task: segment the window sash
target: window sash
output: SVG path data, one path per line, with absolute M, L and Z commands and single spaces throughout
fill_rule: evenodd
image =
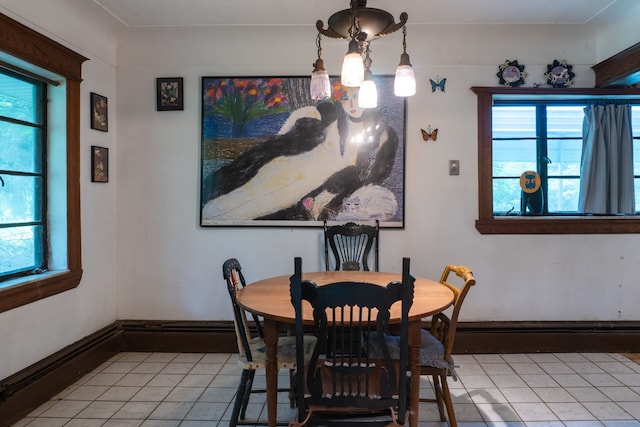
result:
M 0 97 L 3 101 L 0 110 L 0 144 L 2 148 L 0 156 L 0 190 L 4 193 L 0 201 L 0 233 L 2 237 L 0 244 L 0 280 L 31 275 L 43 271 L 47 266 L 47 204 L 46 127 L 47 85 L 43 82 L 0 68 Z
M 492 149 L 493 215 L 512 215 L 520 213 L 524 210 L 520 203 L 520 188 L 517 179 L 524 170 L 535 170 L 540 176 L 544 202 L 542 215 L 578 215 L 578 202 L 582 137 L 582 109 L 590 100 L 553 101 L 544 100 L 495 101 L 492 110 Z M 636 188 L 636 207 L 640 196 L 640 104 L 639 100 L 632 107 L 632 123 L 634 135 L 635 166 L 634 173 Z

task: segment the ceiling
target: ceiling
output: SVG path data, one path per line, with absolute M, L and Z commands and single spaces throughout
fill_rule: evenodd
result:
M 319 18 L 325 22 L 333 12 L 349 8 L 349 0 L 253 0 L 247 2 L 224 0 L 92 0 L 129 28 L 146 27 L 246 25 L 314 25 Z M 624 12 L 623 0 L 392 0 L 369 0 L 367 7 L 384 9 L 392 13 L 397 20 L 401 12 L 407 12 L 409 16 L 408 24 L 551 24 L 585 24 L 597 18 L 614 17 Z

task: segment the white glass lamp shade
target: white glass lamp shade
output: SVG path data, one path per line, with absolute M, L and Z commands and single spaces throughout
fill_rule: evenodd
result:
M 364 77 L 364 66 L 362 56 L 358 53 L 348 53 L 344 58 L 341 74 L 341 82 L 343 86 L 352 87 L 359 87 L 363 83 Z
M 402 64 L 397 67 L 395 75 L 394 86 L 394 92 L 396 96 L 403 97 L 413 96 L 416 92 L 416 84 L 415 75 L 413 69 L 411 65 L 402 65 Z
M 349 48 L 347 53 L 344 58 L 341 73 L 341 82 L 343 86 L 352 87 L 360 87 L 364 80 L 364 62 L 359 47 L 358 42 L 354 39 L 352 39 L 349 44 Z
M 370 79 L 364 81 L 359 90 L 358 97 L 358 103 L 360 108 L 373 108 L 377 107 L 377 89 L 375 83 Z
M 314 70 L 311 77 L 310 88 L 310 92 L 312 100 L 322 100 L 329 99 L 331 95 L 330 79 L 328 73 L 324 68 L 320 70 Z

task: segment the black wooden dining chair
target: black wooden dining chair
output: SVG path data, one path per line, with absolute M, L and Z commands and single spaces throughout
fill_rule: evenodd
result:
M 223 277 L 226 282 L 232 305 L 238 350 L 238 364 L 242 370 L 229 425 L 233 427 L 237 425 L 266 425 L 266 422 L 255 420 L 244 420 L 251 393 L 265 393 L 267 389 L 252 389 L 256 370 L 266 368 L 266 355 L 264 339 L 260 320 L 255 314 L 251 313 L 255 332 L 252 338 L 247 312 L 240 307 L 236 299 L 237 292 L 246 285 L 241 265 L 237 259 L 231 258 L 222 263 Z M 279 392 L 288 391 L 293 408 L 295 401 L 295 387 L 294 374 L 296 366 L 296 337 L 292 335 L 278 337 L 277 352 L 278 369 L 289 369 L 291 374 L 289 388 L 278 388 Z M 305 336 L 301 348 L 307 355 L 305 360 L 309 359 L 312 346 L 315 342 L 315 337 Z M 278 425 L 289 425 L 283 422 Z
M 314 282 L 302 280 L 302 260 L 295 257 L 295 273 L 290 279 L 291 297 L 296 319 L 296 345 L 301 349 L 305 325 L 303 323 L 303 301 L 309 302 L 313 311 L 313 334 L 317 339 L 309 363 L 304 370 L 304 352 L 297 351 L 297 364 L 296 389 L 303 392 L 297 394 L 298 417 L 291 426 L 318 425 L 331 427 L 360 425 L 381 426 L 405 425 L 410 380 L 407 375 L 408 353 L 408 313 L 413 301 L 414 279 L 409 272 L 409 258 L 403 260 L 402 282 L 393 282 L 385 286 L 360 282 L 338 282 L 317 286 Z M 391 306 L 397 301 L 401 301 L 400 350 L 399 359 L 392 358 L 382 338 L 381 356 L 374 358 L 370 353 L 373 341 L 384 336 L 389 324 Z
M 379 271 L 379 263 L 378 259 L 379 247 L 379 222 L 377 219 L 374 225 L 358 224 L 351 222 L 344 224 L 328 226 L 326 220 L 324 223 L 325 263 L 326 271 L 330 271 L 330 252 L 335 266 L 335 270 L 359 270 L 370 271 L 369 264 L 368 265 L 370 255 L 373 249 L 374 271 Z
M 464 300 L 471 287 L 475 285 L 476 281 L 471 270 L 464 266 L 447 265 L 444 269 L 439 282 L 453 291 L 454 297 L 453 307 L 450 317 L 443 313 L 439 313 L 433 316 L 427 330 L 422 332 L 422 347 L 420 351 L 420 375 L 428 375 L 432 377 L 434 388 L 435 398 L 420 398 L 420 402 L 433 402 L 437 403 L 440 416 L 442 422 L 448 421 L 450 427 L 456 427 L 457 423 L 447 380 L 450 375 L 456 381 L 456 376 L 452 354 L 455 340 L 459 314 Z M 449 278 L 451 272 L 462 282 L 460 287 L 454 286 Z

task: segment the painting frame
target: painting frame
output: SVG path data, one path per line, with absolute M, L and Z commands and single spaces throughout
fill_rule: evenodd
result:
M 184 90 L 183 77 L 163 77 L 159 78 L 156 78 L 156 111 L 173 111 L 184 110 Z
M 91 92 L 90 95 L 90 119 L 91 129 L 93 129 L 104 132 L 108 132 L 108 101 L 107 97 Z
M 357 95 L 357 88 L 344 88 L 337 77 L 331 77 L 331 98 L 323 101 L 312 100 L 309 91 L 310 77 L 296 76 L 201 77 L 200 226 L 318 227 L 325 223 L 349 222 L 372 223 L 379 219 L 381 228 L 404 228 L 405 210 L 406 98 L 393 95 L 393 76 L 373 76 L 378 88 L 379 106 L 374 109 L 351 108 Z M 368 142 L 358 144 L 355 139 Z M 240 110 L 247 116 L 238 116 Z
M 104 147 L 96 146 L 91 146 L 91 182 L 102 183 L 109 183 L 109 152 L 108 148 Z

